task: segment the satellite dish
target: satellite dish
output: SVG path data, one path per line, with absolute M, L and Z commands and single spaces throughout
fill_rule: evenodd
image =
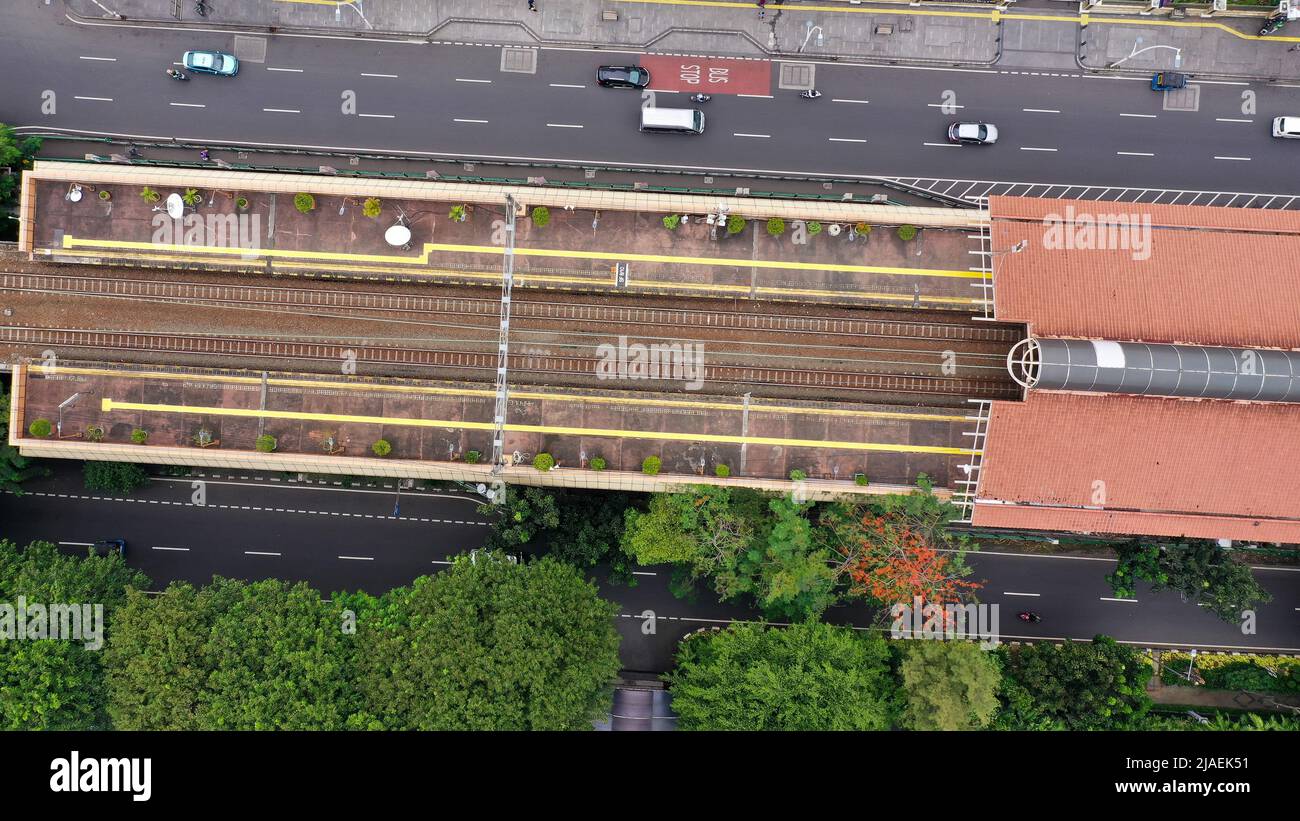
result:
M 476 492 L 481 495 L 488 495 L 488 490 L 486 485 L 482 483 L 476 484 Z

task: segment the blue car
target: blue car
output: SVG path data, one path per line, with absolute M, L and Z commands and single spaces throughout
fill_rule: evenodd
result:
M 232 55 L 217 51 L 188 51 L 183 54 L 182 63 L 185 69 L 197 73 L 203 73 L 231 77 L 235 76 L 239 69 L 239 61 Z

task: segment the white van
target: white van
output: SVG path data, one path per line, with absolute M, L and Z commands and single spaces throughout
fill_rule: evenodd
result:
M 644 132 L 685 133 L 703 133 L 705 124 L 704 114 L 700 110 L 687 109 L 644 107 L 641 110 L 640 130 Z

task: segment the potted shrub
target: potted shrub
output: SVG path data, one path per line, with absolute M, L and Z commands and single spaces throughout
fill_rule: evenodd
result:
M 52 424 L 48 419 L 38 418 L 29 425 L 29 432 L 31 436 L 38 438 L 45 438 L 51 435 L 53 428 Z
M 810 236 L 818 234 L 822 232 L 823 228 L 822 224 L 817 221 L 810 221 L 806 223 L 807 232 Z
M 242 196 L 236 198 L 235 204 L 238 210 L 242 211 L 247 210 L 249 206 L 249 202 L 247 198 Z
M 264 434 L 257 437 L 255 443 L 255 447 L 257 451 L 265 453 L 270 453 L 276 450 L 277 444 L 277 439 L 273 436 L 268 434 Z
M 603 471 L 606 467 L 606 460 L 600 456 L 595 456 L 589 462 L 589 466 L 592 471 Z
M 769 219 L 766 224 L 767 232 L 774 237 L 782 235 L 786 228 L 784 219 L 774 217 Z
M 215 444 L 212 432 L 206 428 L 200 428 L 193 437 L 197 446 L 204 448 Z
M 148 186 L 143 186 L 140 192 L 141 198 L 147 203 L 155 203 L 160 200 L 161 196 L 158 192 Z
M 136 444 L 142 445 L 146 443 L 148 438 L 148 431 L 140 428 L 135 428 L 131 434 L 131 441 Z
M 660 471 L 662 465 L 660 457 L 655 456 L 650 456 L 643 459 L 642 472 L 647 475 L 657 475 Z
M 676 229 L 679 225 L 681 221 L 681 216 L 676 214 L 664 216 L 662 221 L 665 228 L 671 231 Z
M 454 221 L 459 222 L 465 222 L 468 216 L 468 211 L 465 205 L 460 204 L 452 207 L 449 212 L 449 218 Z
M 182 196 L 182 199 L 185 204 L 193 207 L 200 203 L 202 198 L 197 189 L 193 188 L 187 188 L 185 192 Z
M 549 209 L 545 206 L 537 206 L 532 210 L 531 215 L 532 221 L 535 226 L 539 228 L 545 227 L 549 223 L 550 217 Z
M 544 472 L 552 470 L 555 466 L 555 459 L 550 453 L 538 453 L 533 460 L 533 467 L 539 471 Z
M 715 475 L 719 478 L 728 478 L 731 473 L 729 466 L 725 464 L 719 464 L 715 466 Z
M 790 472 L 789 476 L 791 480 L 797 482 L 805 480 L 807 478 L 807 474 L 802 469 L 795 469 Z
M 914 239 L 918 232 L 917 228 L 915 226 L 908 224 L 903 224 L 897 230 L 897 235 L 901 241 L 908 242 Z
M 84 434 L 87 441 L 96 442 L 102 442 L 104 438 L 105 433 L 102 427 L 94 425 L 88 425 Z
M 726 226 L 728 235 L 733 235 L 742 232 L 746 226 L 746 220 L 742 217 L 736 214 L 728 215 Z
M 295 208 L 305 215 L 315 209 L 316 203 L 313 195 L 306 193 L 298 193 L 294 195 L 293 201 Z
M 379 457 L 386 457 L 391 453 L 392 449 L 391 443 L 386 440 L 381 438 L 373 443 L 371 448 L 373 453 Z
M 476 450 L 470 450 L 465 453 L 464 459 L 467 464 L 476 464 L 480 462 L 482 454 Z
M 856 473 L 854 476 L 855 485 L 862 487 L 868 486 L 868 477 L 863 473 Z
M 866 237 L 871 233 L 871 225 L 864 222 L 859 222 L 854 227 L 854 233 L 858 236 Z
M 108 190 L 104 189 L 100 189 L 98 193 L 99 199 L 102 201 L 111 201 L 111 194 Z
M 381 200 L 378 198 L 372 197 L 365 200 L 362 207 L 363 214 L 367 217 L 372 218 L 377 218 L 380 214 L 382 209 Z

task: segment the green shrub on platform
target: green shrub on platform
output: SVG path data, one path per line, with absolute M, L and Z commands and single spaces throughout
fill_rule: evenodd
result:
M 854 475 L 854 480 L 856 486 L 865 487 L 869 485 L 868 478 L 865 474 L 859 473 Z
M 607 465 L 606 461 L 603 457 L 595 456 L 589 462 L 589 466 L 592 471 L 601 471 L 605 470 Z
M 900 226 L 897 230 L 897 234 L 900 240 L 907 242 L 913 240 L 916 236 L 918 232 L 916 227 L 911 225 L 906 224 Z
M 146 444 L 149 435 L 148 431 L 140 428 L 135 428 L 131 434 L 131 441 L 136 444 Z
M 663 226 L 669 230 L 673 230 L 677 228 L 681 221 L 681 216 L 676 214 L 664 216 L 663 219 Z
M 662 465 L 660 457 L 655 456 L 650 456 L 643 459 L 642 472 L 647 475 L 657 475 L 660 471 Z
M 367 217 L 372 218 L 376 218 L 381 214 L 382 207 L 380 198 L 371 197 L 366 199 L 363 204 L 363 214 Z
M 785 220 L 776 217 L 768 219 L 766 226 L 767 232 L 774 237 L 782 235 L 786 229 Z
M 537 206 L 532 211 L 531 217 L 534 225 L 539 228 L 544 227 L 549 224 L 550 218 L 550 214 L 549 209 L 545 206 Z
M 467 464 L 477 464 L 481 459 L 482 454 L 476 450 L 470 450 L 465 453 L 464 460 Z
M 276 438 L 268 434 L 264 434 L 257 437 L 255 447 L 258 452 L 269 453 L 274 452 L 278 444 Z
M 809 235 L 816 235 L 822 232 L 823 228 L 822 224 L 817 221 L 810 221 L 805 224 Z
M 548 453 L 538 453 L 533 460 L 533 467 L 539 471 L 544 472 L 548 471 L 554 468 L 556 463 L 554 457 Z
M 316 203 L 313 195 L 306 193 L 299 193 L 295 195 L 293 200 L 295 208 L 304 214 L 308 213 L 315 209 Z
M 384 457 L 390 454 L 392 450 L 392 445 L 386 439 L 379 439 L 372 444 L 372 452 L 379 457 Z
M 40 418 L 33 421 L 29 427 L 29 432 L 33 437 L 40 438 L 44 438 L 51 435 L 53 428 L 52 424 L 48 419 Z
M 789 478 L 793 481 L 797 482 L 805 480 L 807 476 L 806 472 L 800 469 L 794 469 L 789 473 Z
M 715 468 L 715 475 L 719 478 L 728 478 L 731 474 L 730 468 L 725 464 L 718 464 Z
M 726 226 L 728 235 L 738 234 L 746 228 L 746 221 L 743 217 L 733 214 L 728 216 Z

